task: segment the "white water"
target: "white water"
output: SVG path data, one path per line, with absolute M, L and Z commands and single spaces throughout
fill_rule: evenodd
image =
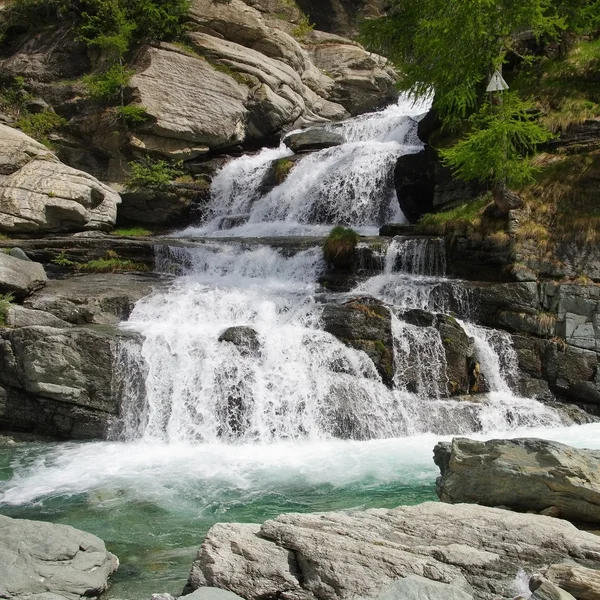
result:
M 331 225 L 349 225 L 366 234 L 375 234 L 381 224 L 391 221 L 402 222 L 404 218 L 397 201 L 393 184 L 393 169 L 399 156 L 416 151 L 423 146 L 416 136 L 417 122 L 414 117 L 427 111 L 429 102 L 415 106 L 407 100 L 402 101 L 380 112 L 355 118 L 341 124 L 329 126 L 345 136 L 346 142 L 340 146 L 312 153 L 298 160 L 284 182 L 266 193 L 263 187 L 264 178 L 273 162 L 290 156 L 292 152 L 283 144 L 277 149 L 266 149 L 253 156 L 246 156 L 228 163 L 214 178 L 211 189 L 212 198 L 206 225 L 190 228 L 181 233 L 186 236 L 221 236 L 226 229 L 228 236 L 249 237 L 263 237 L 273 235 L 321 235 L 327 232 Z

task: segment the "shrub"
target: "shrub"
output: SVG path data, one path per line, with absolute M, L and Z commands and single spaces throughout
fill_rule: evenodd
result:
M 153 161 L 149 159 L 144 159 L 129 163 L 130 174 L 126 182 L 127 189 L 132 190 L 143 188 L 160 189 L 164 189 L 168 187 L 172 181 L 184 173 L 181 169 L 182 163 L 171 164 L 164 160 Z
M 33 97 L 25 89 L 25 79 L 19 76 L 17 77 L 0 77 L 0 108 L 13 116 L 18 118 L 23 110 L 25 103 Z
M 48 134 L 66 125 L 67 123 L 66 119 L 49 110 L 38 113 L 25 113 L 16 121 L 16 126 L 28 135 L 49 146 Z
M 313 30 L 315 26 L 314 24 L 311 24 L 307 17 L 304 14 L 300 19 L 298 23 L 291 32 L 292 36 L 293 36 L 297 39 L 302 40 L 308 36 Z
M 323 245 L 323 252 L 325 260 L 331 265 L 337 268 L 343 268 L 349 266 L 355 254 L 356 247 L 359 240 L 359 236 L 353 229 L 336 226 L 330 233 Z
M 129 105 L 125 106 L 120 106 L 116 108 L 119 116 L 126 126 L 130 127 L 134 127 L 147 121 L 149 118 L 145 107 L 136 105 Z
M 6 320 L 8 315 L 8 311 L 11 303 L 12 303 L 15 297 L 11 294 L 0 294 L 0 326 L 4 327 L 6 324 Z
M 114 64 L 104 72 L 85 76 L 83 80 L 87 90 L 89 97 L 98 102 L 108 102 L 116 100 L 121 96 L 131 77 L 134 73 L 121 64 Z
M 70 259 L 66 256 L 66 252 L 63 250 L 55 257 L 51 261 L 51 263 L 55 264 L 60 267 L 67 268 L 73 267 L 77 265 L 77 262 Z

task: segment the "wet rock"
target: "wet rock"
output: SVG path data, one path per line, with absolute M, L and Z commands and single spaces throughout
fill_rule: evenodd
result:
M 105 438 L 120 409 L 120 399 L 112 385 L 116 351 L 119 344 L 128 340 L 137 343 L 137 336 L 111 329 L 97 330 L 82 328 L 60 328 L 45 326 L 29 326 L 0 330 L 0 426 L 5 429 L 38 433 L 60 438 L 86 439 Z
M 600 596 L 600 571 L 573 564 L 553 564 L 545 573 L 546 578 L 574 596 L 579 600 L 597 600 Z
M 243 524 L 217 524 L 209 531 L 194 563 L 188 582 L 189 590 L 209 585 L 227 589 L 249 600 L 283 596 L 308 600 L 327 597 L 331 600 L 348 599 L 358 596 L 377 597 L 394 581 L 416 575 L 441 584 L 453 584 L 447 590 L 457 589 L 480 600 L 512 597 L 512 586 L 518 570 L 537 571 L 545 565 L 571 557 L 587 558 L 593 566 L 600 566 L 600 537 L 580 531 L 566 521 L 474 505 L 455 506 L 441 503 L 426 503 L 415 506 L 361 511 L 282 515 L 261 525 Z
M 332 132 L 322 128 L 311 128 L 304 131 L 290 134 L 284 138 L 284 144 L 295 153 L 302 152 L 319 150 L 340 145 L 344 143 L 344 137 L 338 133 Z
M 246 326 L 234 326 L 225 330 L 218 338 L 220 342 L 229 342 L 235 345 L 243 355 L 251 355 L 255 356 L 259 354 L 261 346 L 259 335 L 253 328 Z
M 403 213 L 410 223 L 416 223 L 422 215 L 433 211 L 433 205 L 435 185 L 433 174 L 433 150 L 426 148 L 417 153 L 403 155 L 397 161 L 394 173 L 395 188 L 399 203 Z
M 456 438 L 450 443 L 439 443 L 434 450 L 434 459 L 442 474 L 437 481 L 437 493 L 442 501 L 451 503 L 470 502 L 491 506 L 501 505 L 524 511 L 530 510 L 541 511 L 551 507 L 558 508 L 563 518 L 587 522 L 600 523 L 600 473 L 597 467 L 600 456 L 599 451 L 575 449 L 558 443 L 535 439 L 495 440 L 484 442 L 475 441 L 464 438 Z
M 118 559 L 106 550 L 104 542 L 95 536 L 68 526 L 36 521 L 13 519 L 0 515 L 0 595 L 5 598 L 28 600 L 47 598 L 54 600 L 70 600 L 81 597 L 97 598 L 106 589 L 109 576 L 118 568 Z
M 531 596 L 531 600 L 578 600 L 569 593 L 561 589 L 553 583 L 542 578 L 531 577 L 530 588 L 533 593 Z
M 10 249 L 9 254 L 14 257 L 22 260 L 29 261 L 31 260 L 27 255 L 21 248 L 15 247 Z
M 42 265 L 38 263 L 19 259 L 0 252 L 0 294 L 11 294 L 16 298 L 22 298 L 43 287 L 47 282 L 47 276 Z
M 341 305 L 329 304 L 325 307 L 322 317 L 324 330 L 333 335 L 345 344 L 358 350 L 364 351 L 372 360 L 384 383 L 389 386 L 393 385 L 394 371 L 394 357 L 393 340 L 390 310 L 381 302 L 370 297 L 353 299 Z

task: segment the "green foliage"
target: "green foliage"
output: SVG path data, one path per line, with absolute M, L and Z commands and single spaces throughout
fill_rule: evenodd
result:
M 489 181 L 493 183 L 504 182 L 509 186 L 516 186 L 533 181 L 533 176 L 536 170 L 530 159 L 538 145 L 548 141 L 552 136 L 550 132 L 538 123 L 533 106 L 521 100 L 514 94 L 504 93 L 502 105 L 494 105 L 485 102 L 477 113 L 471 117 L 472 131 L 463 139 L 451 148 L 440 151 L 444 163 L 451 167 L 457 177 L 464 180 L 474 180 Z
M 68 258 L 65 251 L 63 250 L 55 257 L 50 262 L 62 268 L 70 268 L 75 266 L 79 263 Z
M 487 195 L 477 200 L 472 202 L 462 204 L 452 209 L 446 211 L 435 213 L 429 213 L 422 216 L 417 224 L 416 229 L 417 233 L 422 233 L 436 235 L 443 235 L 450 234 L 454 232 L 465 232 L 479 227 L 481 223 L 483 213 L 485 209 L 491 202 L 491 198 Z
M 164 160 L 160 160 L 154 161 L 148 158 L 129 163 L 130 174 L 126 183 L 126 187 L 131 190 L 143 188 L 160 189 L 164 189 L 168 187 L 172 181 L 183 174 L 181 161 L 172 164 Z
M 113 230 L 111 234 L 123 237 L 145 237 L 153 235 L 151 231 L 142 227 L 132 227 L 130 228 L 122 228 Z
M 306 38 L 314 29 L 315 25 L 310 23 L 310 22 L 306 15 L 303 15 L 299 20 L 297 25 L 292 29 L 291 34 L 297 39 L 302 40 Z
M 31 94 L 25 90 L 25 79 L 22 77 L 9 77 L 7 78 L 0 78 L 0 109 L 9 113 L 13 116 L 18 118 L 23 110 L 25 103 L 32 99 Z
M 14 296 L 11 294 L 0 294 L 0 327 L 4 327 L 6 325 L 6 321 L 11 303 L 14 301 Z
M 38 113 L 25 113 L 16 121 L 16 126 L 28 135 L 49 146 L 48 134 L 67 125 L 66 119 L 49 110 Z
M 340 226 L 333 228 L 323 245 L 323 254 L 326 261 L 331 265 L 337 268 L 343 268 L 349 266 L 355 254 L 356 247 L 359 240 L 359 236 L 354 230 Z
M 401 88 L 421 98 L 435 93 L 437 110 L 446 126 L 453 126 L 457 120 L 466 116 L 476 109 L 483 95 L 484 85 L 492 70 L 502 65 L 506 55 L 515 45 L 516 33 L 529 30 L 540 40 L 558 39 L 565 31 L 585 28 L 592 32 L 598 19 L 598 0 L 525 0 L 521 2 L 481 0 L 462 0 L 456 3 L 445 0 L 392 0 L 388 16 L 365 22 L 363 29 L 363 40 L 370 48 L 391 58 L 401 73 Z M 595 11 L 595 16 L 592 21 L 586 16 Z
M 120 258 L 116 252 L 112 251 L 107 251 L 104 257 L 99 259 L 91 260 L 85 263 L 81 263 L 77 265 L 77 269 L 84 272 L 93 273 L 106 273 L 118 271 L 148 271 L 148 267 L 142 263 Z
M 100 102 L 108 102 L 118 99 L 122 94 L 130 79 L 134 72 L 128 69 L 120 63 L 116 63 L 103 72 L 85 76 L 83 80 L 87 90 L 88 95 L 94 100 Z
M 130 127 L 134 127 L 147 121 L 148 119 L 148 115 L 145 107 L 136 105 L 129 105 L 125 106 L 120 106 L 116 108 L 119 116 L 126 126 Z

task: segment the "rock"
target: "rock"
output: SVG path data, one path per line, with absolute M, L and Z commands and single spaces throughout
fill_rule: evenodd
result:
M 392 386 L 394 375 L 394 351 L 390 309 L 381 302 L 369 297 L 352 299 L 340 305 L 330 304 L 325 306 L 322 316 L 324 330 L 333 335 L 345 344 L 354 348 L 365 352 L 373 362 L 383 381 L 387 386 Z
M 406 224 L 394 223 L 390 223 L 381 227 L 378 234 L 382 237 L 390 237 L 403 236 L 410 235 L 414 233 L 414 229 L 412 225 Z
M 25 261 L 0 252 L 0 294 L 11 294 L 16 298 L 22 298 L 43 287 L 47 282 L 47 276 L 42 265 L 38 263 L 30 261 Z
M 473 596 L 460 589 L 459 587 L 446 583 L 437 582 L 417 575 L 410 575 L 393 583 L 377 596 L 377 600 L 473 600 Z
M 322 128 L 310 128 L 300 132 L 290 134 L 284 138 L 284 144 L 295 153 L 302 152 L 319 150 L 340 145 L 344 143 L 344 137 L 338 133 L 332 132 Z
M 45 289 L 29 297 L 24 304 L 27 308 L 50 313 L 59 319 L 75 325 L 93 324 L 112 325 L 127 320 L 136 302 L 162 285 L 161 280 L 153 275 L 130 273 L 114 273 L 110 274 L 87 274 L 50 281 Z
M 15 247 L 10 249 L 9 254 L 14 257 L 22 260 L 29 261 L 31 260 L 23 250 L 17 247 Z
M 248 89 L 238 83 L 229 75 L 217 71 L 206 61 L 185 53 L 172 46 L 168 45 L 160 48 L 146 47 L 141 50 L 137 59 L 139 71 L 130 81 L 132 92 L 154 121 L 146 128 L 151 135 L 183 141 L 216 149 L 236 145 L 245 140 L 247 112 L 244 104 L 248 97 Z
M 107 579 L 118 567 L 118 559 L 106 550 L 104 542 L 95 536 L 68 526 L 36 521 L 13 519 L 0 515 L 0 597 L 24 600 L 70 600 L 81 597 L 98 597 L 107 587 Z
M 366 18 L 374 18 L 382 15 L 385 3 L 381 0 L 299 0 L 298 4 L 309 17 L 310 22 L 316 24 L 317 28 L 324 31 L 349 37 L 354 37 L 358 32 L 360 23 Z
M 473 505 L 452 505 L 437 503 L 425 503 L 416 506 L 332 513 L 282 515 L 261 525 L 239 524 L 218 524 L 210 529 L 194 563 L 188 582 L 188 590 L 208 585 L 227 589 L 249 600 L 282 596 L 307 600 L 327 598 L 331 600 L 378 596 L 393 582 L 405 577 L 416 575 L 448 586 L 447 591 L 461 590 L 479 600 L 512 597 L 512 587 L 518 570 L 535 571 L 550 563 L 572 557 L 590 561 L 590 566 L 600 566 L 600 537 L 578 530 L 568 522 L 544 517 Z
M 245 326 L 234 326 L 227 329 L 219 336 L 218 340 L 221 342 L 229 342 L 235 345 L 240 351 L 242 355 L 251 355 L 256 356 L 260 353 L 261 343 L 258 333 L 253 328 Z
M 572 564 L 554 564 L 545 572 L 546 578 L 577 598 L 577 600 L 597 600 L 600 596 L 600 571 L 596 569 L 592 569 Z
M 33 310 L 17 305 L 11 305 L 8 310 L 6 320 L 6 325 L 13 328 L 35 326 L 64 327 L 68 327 L 69 323 L 58 318 L 51 313 L 39 310 Z
M 591 450 L 579 450 L 558 443 L 535 439 L 494 440 L 482 442 L 456 437 L 451 443 L 439 443 L 434 450 L 434 459 L 442 474 L 437 481 L 437 493 L 442 501 L 451 503 L 472 502 L 489 506 L 503 505 L 518 510 L 526 511 L 530 510 L 539 511 L 556 506 L 564 519 L 600 523 L 600 471 L 598 467 L 600 452 Z
M 404 155 L 398 158 L 394 172 L 394 180 L 396 192 L 402 212 L 410 223 L 416 223 L 422 215 L 433 211 L 433 204 L 435 181 L 433 176 L 434 164 L 432 155 L 434 151 L 427 147 L 417 153 Z
M 2 167 L 7 176 L 0 177 L 0 231 L 11 232 L 58 232 L 81 231 L 85 229 L 108 229 L 114 226 L 120 198 L 118 194 L 92 176 L 62 164 L 47 148 L 42 151 L 39 144 L 26 136 L 16 135 L 8 128 L 0 124 L 0 147 L 6 145 L 0 152 L 6 153 L 2 160 L 6 164 Z M 4 141 L 5 134 L 8 142 Z
M 188 600 L 243 600 L 241 597 L 229 591 L 213 587 L 203 587 L 184 597 Z
M 0 123 L 0 183 L 3 179 L 3 176 L 7 176 L 17 171 L 33 159 L 39 157 L 44 157 L 52 154 L 47 147 L 18 130 L 7 126 Z
M 122 344 L 139 342 L 136 335 L 106 329 L 102 331 L 82 328 L 59 328 L 44 326 L 30 326 L 0 331 L 0 428 L 44 434 L 59 438 L 84 439 L 105 438 L 120 409 L 120 395 L 113 385 L 113 372 L 118 366 L 115 357 Z M 130 377 L 143 377 L 142 373 L 133 373 Z
M 550 581 L 537 579 L 538 578 L 533 578 L 530 582 L 530 588 L 533 592 L 530 600 L 578 600 L 567 592 L 561 589 Z

